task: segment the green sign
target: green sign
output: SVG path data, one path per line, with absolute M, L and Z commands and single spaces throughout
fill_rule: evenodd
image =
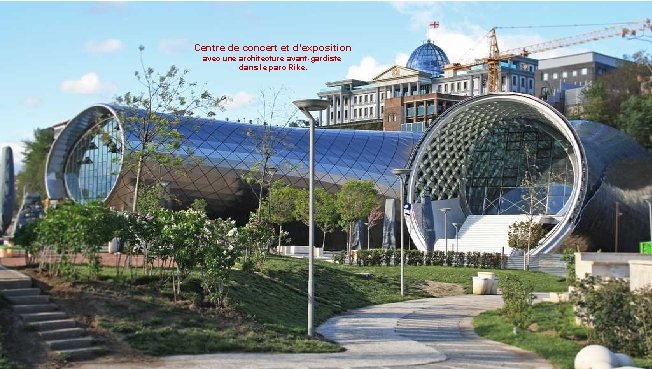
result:
M 645 242 L 640 242 L 640 253 L 645 254 L 652 254 L 652 241 L 643 241 Z

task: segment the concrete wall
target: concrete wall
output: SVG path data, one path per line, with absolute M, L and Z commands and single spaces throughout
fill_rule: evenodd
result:
M 580 279 L 588 275 L 597 277 L 622 278 L 630 279 L 630 289 L 633 290 L 647 286 L 652 284 L 652 255 L 645 254 L 625 253 L 575 253 L 575 259 L 576 277 Z

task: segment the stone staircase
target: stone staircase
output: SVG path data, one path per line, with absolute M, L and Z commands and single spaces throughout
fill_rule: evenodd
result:
M 516 222 L 523 221 L 528 217 L 524 215 L 469 215 L 463 224 L 459 231 L 459 245 L 456 245 L 455 236 L 455 232 L 448 232 L 448 246 L 449 250 L 459 250 L 459 252 L 467 252 L 472 251 L 496 253 L 503 252 L 509 254 L 511 249 L 508 245 L 508 234 L 509 226 Z M 436 241 L 433 249 L 443 251 L 445 248 L 445 241 L 443 238 Z
M 94 338 L 88 335 L 86 330 L 77 326 L 76 321 L 68 317 L 65 312 L 58 310 L 58 306 L 52 303 L 48 295 L 41 294 L 41 289 L 32 287 L 32 279 L 13 270 L 0 269 L 0 294 L 11 303 L 11 307 L 16 314 L 20 316 L 26 329 L 32 329 L 39 335 L 53 352 L 68 360 L 79 360 L 90 359 L 107 350 L 103 347 L 96 345 Z
M 562 259 L 562 255 L 558 254 L 541 254 L 530 256 L 530 270 L 535 271 L 539 271 L 561 277 L 566 277 L 567 275 L 566 263 Z M 523 255 L 514 255 L 509 257 L 506 267 L 508 269 L 523 269 Z

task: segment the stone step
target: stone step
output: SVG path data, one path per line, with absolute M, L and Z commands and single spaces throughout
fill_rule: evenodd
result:
M 39 288 L 20 288 L 18 289 L 4 289 L 0 290 L 0 294 L 1 294 L 8 297 L 9 296 L 25 296 L 40 295 L 41 292 Z
M 14 304 L 19 305 L 28 305 L 45 304 L 49 302 L 49 295 L 36 295 L 34 296 L 7 296 L 7 299 Z
M 94 341 L 93 337 L 88 336 L 86 337 L 82 337 L 66 339 L 54 340 L 49 340 L 45 343 L 53 350 L 69 350 L 90 347 Z
M 33 328 L 38 331 L 48 331 L 57 329 L 70 328 L 75 328 L 76 324 L 75 320 L 71 319 L 63 319 L 61 320 L 42 321 L 27 323 L 28 326 Z
M 55 320 L 59 320 L 67 318 L 67 314 L 65 312 L 57 311 L 51 312 L 40 312 L 34 313 L 20 314 L 23 321 L 28 322 L 48 321 Z
M 0 282 L 0 289 L 14 289 L 31 288 L 32 286 L 32 280 L 29 278 L 17 278 L 15 279 L 1 279 Z
M 56 311 L 58 308 L 56 305 L 49 303 L 45 304 L 25 305 L 12 305 L 12 309 L 17 313 L 21 314 L 32 313 L 52 311 Z
M 63 350 L 59 350 L 54 352 L 68 360 L 74 361 L 75 360 L 81 360 L 94 358 L 96 356 L 105 352 L 106 352 L 106 348 L 102 346 L 94 346 L 92 347 L 88 347 L 75 349 Z
M 81 328 L 64 328 L 62 329 L 58 329 L 47 331 L 42 331 L 38 333 L 41 338 L 45 340 L 56 340 L 76 338 L 81 336 L 86 333 L 85 329 Z

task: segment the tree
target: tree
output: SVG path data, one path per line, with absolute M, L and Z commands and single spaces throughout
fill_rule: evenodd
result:
M 345 183 L 337 194 L 336 199 L 336 207 L 337 211 L 340 216 L 340 226 L 349 236 L 348 248 L 350 253 L 350 239 L 353 222 L 366 219 L 374 208 L 378 203 L 378 192 L 375 187 L 374 182 L 370 180 L 353 180 Z
M 54 132 L 52 128 L 46 128 L 44 129 L 38 129 L 34 130 L 34 138 L 31 140 L 24 140 L 24 155 L 22 160 L 23 166 L 21 172 L 17 175 L 16 179 L 18 191 L 16 204 L 20 205 L 22 202 L 23 189 L 27 192 L 38 192 L 43 200 L 46 196 L 44 174 L 47 160 L 47 156 L 54 139 Z
M 649 61 L 647 56 L 643 52 L 639 52 L 631 56 L 625 56 L 626 62 L 617 68 L 609 71 L 597 79 L 595 83 L 583 92 L 582 114 L 581 115 L 582 119 L 586 119 L 603 123 L 618 128 L 617 119 L 621 108 L 621 104 L 632 96 L 636 96 L 641 94 L 641 80 L 649 78 L 652 73 L 649 67 Z
M 297 194 L 297 189 L 278 181 L 271 186 L 270 191 L 263 207 L 263 213 L 265 208 L 268 209 L 268 217 L 271 222 L 279 225 L 279 234 L 278 245 L 280 247 L 283 233 L 282 228 L 283 224 L 288 223 L 296 219 L 294 210 Z
M 652 150 L 652 95 L 647 95 L 641 96 L 632 96 L 622 103 L 619 116 L 616 121 L 619 128 L 636 140 L 640 144 L 645 147 L 648 151 Z
M 206 90 L 199 92 L 195 91 L 198 87 L 196 82 L 187 82 L 186 78 L 188 70 L 181 71 L 173 64 L 165 74 L 155 73 L 153 68 L 144 66 L 143 57 L 144 45 L 139 47 L 140 52 L 141 70 L 135 72 L 135 76 L 145 90 L 137 93 L 128 92 L 115 98 L 116 102 L 126 108 L 120 112 L 120 118 L 127 130 L 137 137 L 137 140 L 128 140 L 129 143 L 135 142 L 136 146 L 127 151 L 124 162 L 127 168 L 135 171 L 135 184 L 132 210 L 136 213 L 139 193 L 142 183 L 142 176 L 145 169 L 154 177 L 147 165 L 153 162 L 162 167 L 168 166 L 177 167 L 183 160 L 180 156 L 172 154 L 183 147 L 184 135 L 176 128 L 182 120 L 196 115 L 200 111 L 209 117 L 215 116 L 214 109 L 224 110 L 221 104 L 227 96 L 215 97 Z M 97 117 L 101 121 L 110 117 Z M 188 148 L 186 154 L 191 155 Z
M 327 234 L 333 232 L 338 228 L 339 216 L 336 206 L 336 196 L 321 188 L 316 188 L 314 194 L 314 216 L 315 226 L 321 230 L 324 235 L 322 245 L 324 247 Z M 305 188 L 297 191 L 295 198 L 295 204 L 294 215 L 296 219 L 309 226 L 309 192 Z
M 376 206 L 369 215 L 367 219 L 367 249 L 369 249 L 370 239 L 370 229 L 377 224 L 384 218 L 384 213 L 381 209 L 380 205 Z

